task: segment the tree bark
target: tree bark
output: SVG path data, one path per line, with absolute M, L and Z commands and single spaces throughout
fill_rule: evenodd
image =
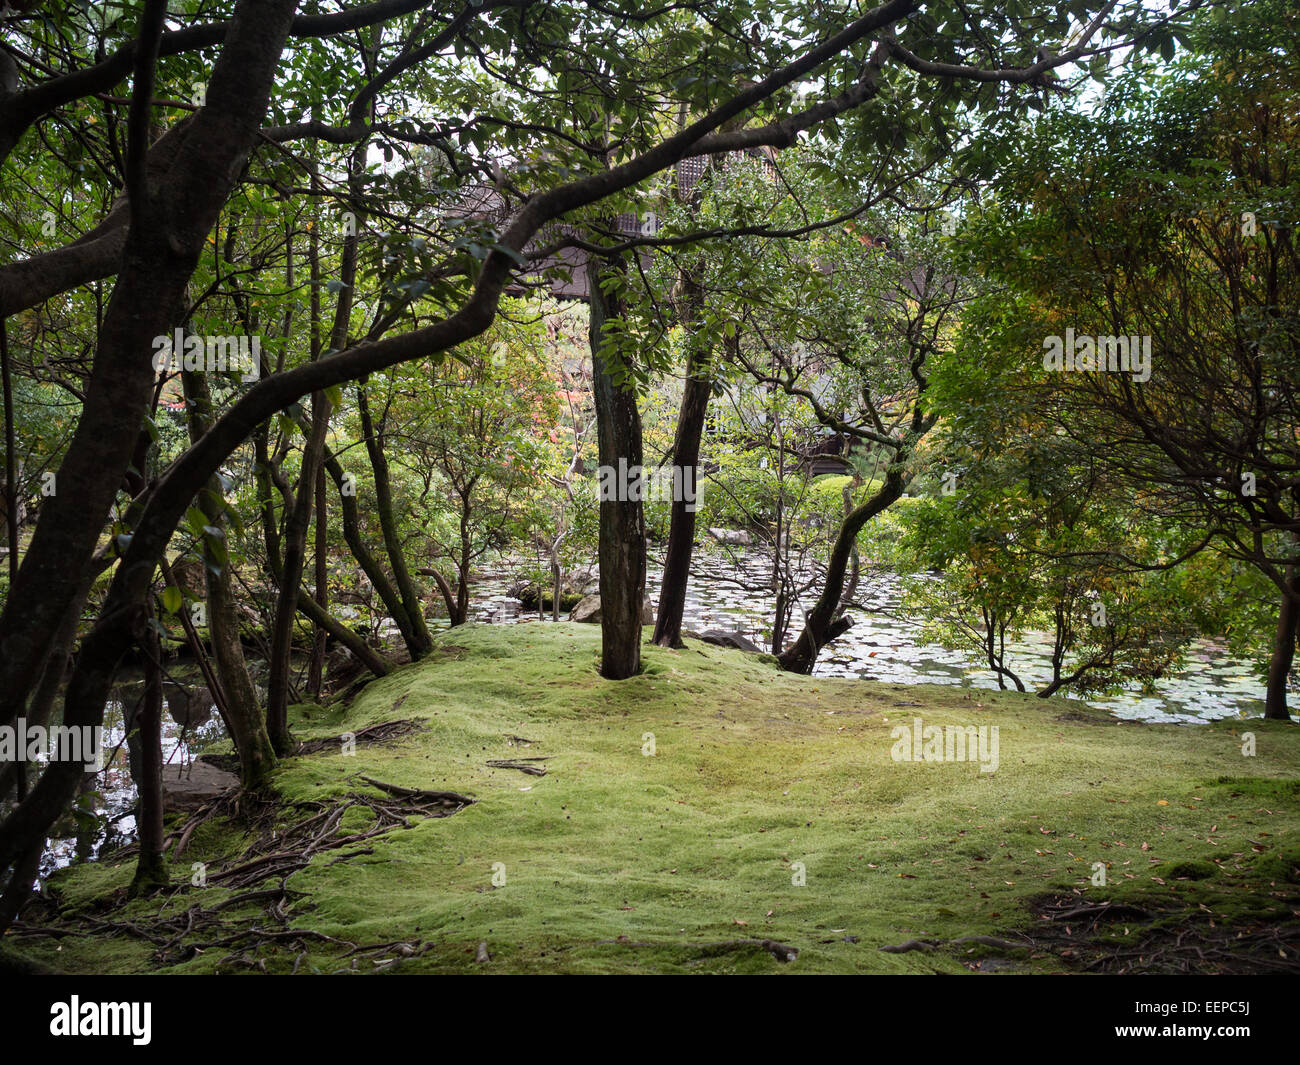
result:
M 1294 564 L 1287 568 L 1286 581 L 1289 594 L 1285 594 L 1281 597 L 1273 647 L 1268 673 L 1265 702 L 1265 718 L 1277 720 L 1290 720 L 1287 702 L 1287 686 L 1296 648 L 1298 632 L 1300 628 L 1300 572 Z
M 207 626 L 224 704 L 225 718 L 239 757 L 242 787 L 250 791 L 264 786 L 276 764 L 276 756 L 263 716 L 259 698 L 249 675 L 241 641 L 237 605 L 232 589 L 230 565 L 218 566 L 204 543 L 204 572 L 207 597 Z M 207 430 L 211 416 L 211 398 L 206 380 L 201 373 L 186 371 L 181 376 L 187 403 L 189 436 L 196 443 Z M 197 503 L 209 524 L 216 528 L 226 528 L 220 481 L 214 477 L 198 495 Z
M 156 629 L 148 628 L 145 637 L 144 691 L 134 724 L 138 734 L 139 763 L 134 775 L 138 798 L 137 819 L 138 859 L 130 893 L 137 895 L 165 885 L 168 879 L 163 853 L 163 835 L 161 725 L 163 701 L 160 643 Z
M 315 601 L 322 611 L 329 612 L 328 565 L 327 484 L 327 476 L 322 462 L 317 471 L 315 491 L 315 543 L 314 547 L 315 589 Z M 322 690 L 326 645 L 329 631 L 317 624 L 308 681 L 308 689 L 314 698 L 319 698 Z
M 345 540 L 351 553 L 379 596 L 390 616 L 394 621 L 413 660 L 417 657 L 415 649 L 419 641 L 407 612 L 397 590 L 362 539 L 355 495 L 346 491 L 346 473 L 327 447 L 325 457 L 325 468 L 335 483 L 339 493 L 341 521 Z M 282 494 L 287 486 L 281 485 Z
M 671 504 L 669 537 L 665 552 L 661 587 L 653 639 L 658 646 L 678 648 L 682 646 L 681 630 L 695 536 L 699 483 L 698 472 L 702 435 L 712 388 L 712 377 L 707 354 L 691 351 L 674 443 L 673 460 L 685 483 L 688 470 L 696 499 L 690 501 L 674 498 Z
M 413 661 L 426 656 L 432 648 L 431 638 L 423 615 L 422 600 L 412 580 L 406 561 L 393 507 L 389 469 L 384 449 L 384 426 L 382 418 L 377 428 L 370 411 L 365 385 L 358 383 L 357 390 L 360 415 L 366 447 L 373 473 L 376 498 L 376 512 L 394 580 L 407 616 L 411 636 L 408 645 Z
M 140 228 L 133 224 L 119 260 L 119 274 L 99 336 L 82 412 L 57 477 L 57 491 L 43 501 L 41 515 L 0 621 L 0 724 L 13 721 L 42 672 L 54 633 L 74 600 L 129 462 L 151 394 L 154 372 L 150 360 L 140 355 L 153 349 L 153 338 L 166 332 L 207 236 L 238 175 L 257 134 L 294 6 L 292 0 L 238 4 L 224 46 L 209 83 L 208 106 L 195 114 L 171 152 L 169 171 L 151 189 L 153 204 L 139 204 L 131 214 L 149 218 Z M 76 777 L 52 765 L 28 800 L 41 792 L 40 809 L 56 795 L 75 791 Z
M 311 518 L 313 489 L 316 481 L 316 466 L 321 459 L 330 413 L 329 401 L 322 395 L 318 404 L 314 399 L 311 432 L 304 446 L 298 491 L 284 531 L 284 557 L 272 633 L 266 719 L 272 746 L 278 756 L 283 757 L 292 752 L 293 744 L 289 733 L 287 713 L 293 630 L 305 561 L 305 546 Z
M 602 648 L 600 674 L 608 680 L 624 679 L 640 673 L 641 620 L 646 572 L 646 547 L 642 500 L 614 499 L 599 503 L 599 581 L 601 605 Z M 601 280 L 616 276 L 617 271 L 604 269 L 595 258 L 589 265 L 590 315 L 589 336 L 593 362 L 593 380 L 600 465 L 616 472 L 626 470 L 629 478 L 643 464 L 642 433 L 635 389 L 619 387 L 610 373 L 606 361 L 610 322 L 623 312 L 621 294 L 601 288 Z

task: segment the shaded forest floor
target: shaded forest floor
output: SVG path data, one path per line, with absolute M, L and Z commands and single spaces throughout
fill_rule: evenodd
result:
M 127 899 L 134 863 L 129 852 L 58 873 L 4 944 L 34 961 L 72 972 L 882 972 L 1045 971 L 1148 972 L 1300 972 L 1300 724 L 1234 721 L 1202 726 L 1122 724 L 1077 702 L 1005 693 L 791 677 L 760 657 L 693 643 L 682 653 L 647 646 L 645 674 L 616 684 L 597 678 L 598 626 L 467 626 L 443 634 L 432 658 L 370 684 L 349 707 L 296 707 L 294 729 L 305 750 L 276 773 L 277 802 L 223 803 L 171 824 L 173 888 L 149 899 Z M 892 728 L 919 717 L 928 725 L 999 726 L 999 768 L 987 774 L 974 762 L 894 762 Z M 1241 732 L 1254 732 L 1257 754 L 1243 756 Z M 1107 886 L 1092 885 L 1096 862 L 1107 863 Z M 355 734 L 352 755 L 336 737 Z

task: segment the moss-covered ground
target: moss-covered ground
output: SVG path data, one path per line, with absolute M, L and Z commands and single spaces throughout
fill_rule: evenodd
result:
M 598 627 L 561 624 L 461 628 L 443 633 L 433 657 L 372 683 L 348 706 L 295 708 L 297 738 L 329 737 L 401 718 L 423 726 L 390 742 L 287 759 L 275 777 L 285 824 L 357 790 L 378 796 L 360 775 L 405 787 L 460 792 L 478 800 L 452 816 L 420 818 L 352 848 L 325 850 L 287 879 L 281 919 L 265 913 L 258 898 L 219 910 L 221 925 L 174 936 L 187 909 L 209 910 L 238 892 L 219 885 L 189 886 L 196 861 L 217 872 L 243 851 L 253 830 L 235 818 L 202 824 L 171 868 L 178 889 L 153 899 L 127 899 L 133 861 L 113 858 L 63 871 L 48 885 L 53 904 L 35 905 L 7 944 L 38 961 L 72 972 L 361 971 L 432 972 L 862 972 L 1061 971 L 1111 953 L 1136 970 L 1166 962 L 1152 929 L 1214 928 L 1250 937 L 1281 936 L 1265 970 L 1292 967 L 1300 896 L 1300 726 L 1254 720 L 1185 727 L 1120 723 L 1077 702 L 974 690 L 795 677 L 778 672 L 768 660 L 693 642 L 681 653 L 646 645 L 644 675 L 614 684 L 597 676 Z M 920 717 L 925 725 L 998 726 L 999 765 L 991 774 L 973 762 L 894 761 L 892 729 Z M 229 940 L 223 932 L 241 928 L 311 929 L 318 937 Z M 1031 944 L 1050 922 L 1050 945 L 1023 950 L 952 940 L 981 935 Z M 487 761 L 545 757 L 545 777 L 487 765 Z M 786 964 L 744 940 L 770 939 L 799 949 Z M 1124 903 L 1133 919 L 1096 923 L 1094 905 Z M 879 948 L 915 939 L 939 941 L 938 949 L 888 953 Z M 363 832 L 370 813 L 353 806 L 337 830 Z M 1071 896 L 1085 917 L 1048 922 L 1069 910 Z M 382 949 L 357 953 L 333 939 Z

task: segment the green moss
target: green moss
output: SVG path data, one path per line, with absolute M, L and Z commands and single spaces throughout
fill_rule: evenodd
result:
M 1292 846 L 1286 849 L 1260 855 L 1254 864 L 1254 875 L 1263 881 L 1273 883 L 1284 883 L 1300 884 L 1300 848 Z
M 1218 868 L 1212 862 L 1195 860 L 1183 860 L 1171 864 L 1163 871 L 1167 877 L 1178 879 L 1197 880 L 1209 879 L 1217 874 Z
M 1279 856 L 1298 845 L 1296 803 L 1284 802 L 1300 753 L 1300 727 L 1255 721 L 1258 756 L 1243 759 L 1235 723 L 1152 727 L 1069 713 L 1077 704 L 1006 693 L 791 676 L 752 656 L 690 641 L 682 652 L 645 645 L 646 673 L 612 683 L 597 677 L 598 628 L 565 625 L 461 626 L 441 635 L 436 653 L 367 686 L 349 707 L 295 708 L 295 734 L 325 736 L 396 718 L 415 718 L 425 727 L 394 742 L 285 760 L 274 781 L 285 802 L 332 801 L 364 787 L 361 774 L 406 787 L 458 791 L 479 801 L 451 817 L 422 819 L 364 844 L 373 851 L 338 863 L 339 851 L 325 851 L 291 879 L 293 925 L 354 942 L 431 944 L 397 971 L 538 972 L 961 972 L 985 947 L 890 955 L 877 948 L 911 939 L 1004 934 L 1035 925 L 1029 902 L 1048 893 L 1234 915 L 1274 904 L 1256 844 Z M 895 762 L 891 729 L 917 717 L 927 725 L 998 725 L 1000 766 L 991 774 L 970 763 Z M 147 967 L 148 948 L 126 937 L 95 937 L 19 942 L 34 958 L 77 972 L 128 972 Z M 58 876 L 52 885 L 65 907 L 100 903 L 130 882 L 130 864 L 86 866 Z M 170 875 L 188 883 L 192 861 L 227 862 L 246 846 L 246 826 L 218 823 L 200 829 Z M 345 969 L 340 950 L 323 943 L 298 960 L 302 972 Z M 766 937 L 799 948 L 798 960 L 784 965 L 760 948 L 716 945 Z M 177 912 L 226 897 L 213 887 L 181 891 L 168 904 Z M 546 757 L 544 778 L 484 764 L 517 757 Z M 296 953 L 268 946 L 257 952 L 270 972 L 289 972 Z M 224 951 L 211 951 L 172 966 L 168 972 L 212 972 Z M 1015 956 L 1019 971 L 1061 968 L 1057 958 Z M 349 810 L 339 832 L 365 830 L 369 816 Z M 158 900 L 124 903 L 125 914 L 158 912 Z M 1098 862 L 1107 866 L 1107 887 L 1092 885 Z M 487 942 L 492 962 L 474 962 L 478 943 Z

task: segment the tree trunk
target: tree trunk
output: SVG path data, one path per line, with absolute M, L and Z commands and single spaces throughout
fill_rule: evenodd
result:
M 4 492 L 5 542 L 8 549 L 8 587 L 12 588 L 17 579 L 19 550 L 19 516 L 18 509 L 16 441 L 10 363 L 7 334 L 7 319 L 0 317 L 0 380 L 4 417 L 4 443 L 6 459 Z
M 47 726 L 54 705 L 67 673 L 67 667 L 81 618 L 80 606 L 69 609 L 54 638 L 52 648 L 46 662 L 45 671 L 24 715 L 29 726 Z M 14 789 L 19 800 L 26 796 L 26 761 L 0 763 L 0 801 L 6 800 Z M 105 560 L 93 567 L 85 585 L 76 596 L 76 603 L 83 601 L 93 580 L 108 566 Z
M 681 473 L 682 484 L 691 483 L 695 500 L 675 499 L 671 502 L 670 531 L 664 559 L 661 588 L 653 640 L 659 647 L 682 647 L 681 629 L 695 535 L 699 480 L 698 473 L 702 435 L 712 388 L 712 379 L 707 355 L 691 351 L 673 448 L 673 464 Z M 678 479 L 674 470 L 674 485 Z
M 358 383 L 357 390 L 360 416 L 367 450 L 374 477 L 376 511 L 395 584 L 408 620 L 410 631 L 408 648 L 414 661 L 426 656 L 432 648 L 432 642 L 423 614 L 422 600 L 412 580 L 405 559 L 392 502 L 389 468 L 384 450 L 384 426 L 382 418 L 377 427 L 371 415 L 365 385 Z
M 297 495 L 284 531 L 284 558 L 273 626 L 268 680 L 267 731 L 276 754 L 282 758 L 293 751 L 287 716 L 293 628 L 298 608 L 299 587 L 304 569 L 306 541 L 311 517 L 313 489 L 316 481 L 316 464 L 320 461 L 329 420 L 330 405 L 326 397 L 314 395 L 311 432 L 304 446 L 301 473 Z
M 161 724 L 163 701 L 160 643 L 156 629 L 149 628 L 145 637 L 144 692 L 134 721 L 139 755 L 138 767 L 134 773 L 138 797 L 137 814 L 138 846 L 139 850 L 136 871 L 130 889 L 132 895 L 146 893 L 167 883 L 168 878 L 163 853 L 163 838 Z
M 241 641 L 237 605 L 232 589 L 230 565 L 217 566 L 205 543 L 205 584 L 207 596 L 207 626 L 221 692 L 225 719 L 240 760 L 241 783 L 245 789 L 254 790 L 264 786 L 276 764 L 276 756 L 263 717 L 258 695 L 249 675 Z M 204 374 L 186 371 L 181 375 L 187 404 L 190 439 L 196 443 L 208 429 L 211 416 L 211 397 Z M 198 506 L 211 526 L 225 528 L 220 481 L 213 477 L 204 490 L 198 493 Z
M 315 601 L 323 611 L 328 611 L 329 603 L 328 573 L 327 479 L 323 463 L 318 467 L 315 492 Z M 322 688 L 326 646 L 328 634 L 324 627 L 317 625 L 309 674 L 308 689 L 314 698 L 319 698 Z
M 238 176 L 257 135 L 295 4 L 290 0 L 271 0 L 237 6 L 209 84 L 209 101 L 219 100 L 222 106 L 200 109 L 187 121 L 180 141 L 166 145 L 166 167 L 145 169 L 155 204 L 135 204 L 112 295 L 99 335 L 81 414 L 57 475 L 57 490 L 42 502 L 40 517 L 0 621 L 0 725 L 14 720 L 40 676 L 51 641 L 68 607 L 82 605 L 74 599 L 114 502 L 152 394 L 154 370 L 148 357 L 155 336 L 167 334 L 173 313 L 192 274 L 207 235 Z
M 601 500 L 599 507 L 599 579 L 602 635 L 601 676 L 610 680 L 625 679 L 640 673 L 641 620 L 646 572 L 646 552 L 643 506 L 640 500 Z M 610 319 L 617 319 L 623 311 L 621 294 L 601 289 L 601 280 L 616 274 L 593 259 L 589 266 L 590 314 L 589 336 L 593 362 L 593 381 L 600 465 L 616 472 L 626 469 L 629 480 L 642 464 L 642 434 L 635 389 L 619 387 L 609 372 L 604 355 Z
M 321 390 L 311 394 L 311 423 L 304 446 L 297 494 L 285 524 L 283 561 L 272 634 L 268 682 L 267 728 L 275 752 L 282 758 L 293 749 L 287 722 L 287 712 L 292 635 L 313 508 L 313 494 L 317 485 L 319 464 L 323 462 L 332 404 Z M 338 350 L 346 346 L 357 270 L 357 237 L 355 233 L 345 237 L 340 264 L 340 285 L 330 338 L 332 348 Z M 315 324 L 319 316 L 313 309 L 312 362 L 320 361 L 319 342 Z M 314 243 L 309 252 L 309 263 L 313 281 L 319 280 L 319 264 Z M 357 157 L 355 151 L 348 164 L 350 175 Z
M 892 463 L 883 484 L 876 494 L 853 510 L 845 520 L 837 536 L 828 565 L 824 588 L 808 617 L 805 627 L 794 644 L 779 656 L 780 667 L 787 671 L 808 674 L 812 672 L 819 650 L 848 627 L 848 618 L 835 618 L 842 597 L 849 560 L 855 548 L 857 536 L 866 522 L 895 502 L 902 494 L 905 482 L 901 467 L 903 454 Z
M 1300 571 L 1293 565 L 1287 568 L 1286 581 L 1289 593 L 1282 596 L 1279 609 L 1272 654 L 1269 667 L 1265 701 L 1265 718 L 1277 720 L 1290 720 L 1287 702 L 1287 686 L 1296 648 L 1298 631 L 1300 627 Z
M 341 521 L 345 540 L 351 553 L 374 588 L 397 627 L 413 660 L 417 657 L 415 649 L 419 641 L 405 607 L 392 583 L 362 539 L 355 495 L 347 490 L 347 474 L 327 447 L 325 453 L 325 468 L 335 483 L 339 493 Z M 281 494 L 286 494 L 287 485 L 280 483 Z M 285 498 L 293 497 L 289 491 Z

